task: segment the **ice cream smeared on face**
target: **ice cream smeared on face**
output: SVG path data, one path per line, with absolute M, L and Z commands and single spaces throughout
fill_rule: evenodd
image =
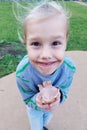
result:
M 58 89 L 53 86 L 52 87 L 51 81 L 46 81 L 42 83 L 44 84 L 42 85 L 38 85 L 40 91 L 41 99 L 43 104 L 49 104 L 55 101 L 59 94 L 59 89 Z

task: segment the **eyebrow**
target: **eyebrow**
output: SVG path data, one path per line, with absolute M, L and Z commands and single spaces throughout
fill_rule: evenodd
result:
M 34 40 L 41 39 L 41 37 L 37 36 L 39 37 L 31 37 L 31 36 L 26 39 L 28 40 Z M 60 35 L 58 36 L 51 36 L 51 38 L 56 39 L 63 38 L 65 36 Z
M 57 39 L 64 38 L 64 36 L 62 35 L 56 35 L 55 37 L 55 35 L 51 38 Z
M 28 40 L 36 40 L 41 38 L 39 37 L 31 37 L 31 36 L 26 39 Z

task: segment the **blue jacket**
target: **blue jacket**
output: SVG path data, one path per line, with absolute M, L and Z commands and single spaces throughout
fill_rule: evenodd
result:
M 51 80 L 52 85 L 55 86 L 55 87 L 60 89 L 61 95 L 61 99 L 60 103 L 63 103 L 67 97 L 69 91 L 73 78 L 74 74 L 76 70 L 75 64 L 73 62 L 69 57 L 65 57 L 63 62 L 59 68 L 51 75 L 47 76 L 42 75 L 29 61 L 28 55 L 26 55 L 19 64 L 16 71 L 16 77 L 17 85 L 18 87 L 22 97 L 25 103 L 30 107 L 34 109 L 41 109 L 37 107 L 36 100 L 36 96 L 39 91 L 38 87 L 37 86 L 38 84 L 42 84 L 44 80 L 45 81 Z

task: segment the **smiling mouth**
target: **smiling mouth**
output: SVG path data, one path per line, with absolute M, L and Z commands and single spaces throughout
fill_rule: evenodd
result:
M 39 66 L 40 65 L 46 67 L 53 65 L 57 62 L 55 61 L 51 62 L 37 62 Z

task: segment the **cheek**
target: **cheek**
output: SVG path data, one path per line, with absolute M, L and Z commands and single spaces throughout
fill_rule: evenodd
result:
M 35 59 L 36 57 L 34 53 L 31 52 L 33 51 L 28 51 L 28 56 L 30 61 L 36 60 Z
M 65 51 L 61 51 L 56 53 L 57 54 L 57 58 L 60 62 L 64 59 Z
M 27 49 L 28 55 L 30 62 L 33 62 L 37 60 L 38 58 L 38 52 L 32 49 L 27 48 L 29 49 Z
M 26 47 L 29 59 L 30 60 L 32 60 L 34 57 L 34 53 L 31 48 L 27 47 Z

